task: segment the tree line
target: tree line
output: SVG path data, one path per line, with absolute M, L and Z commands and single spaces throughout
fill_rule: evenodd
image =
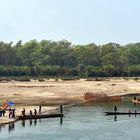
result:
M 72 76 L 87 77 L 91 77 L 122 76 L 140 76 L 140 43 L 128 44 L 123 46 L 119 44 L 115 43 L 110 43 L 102 45 L 97 45 L 92 43 L 85 45 L 75 45 L 70 42 L 66 40 L 56 41 L 45 40 L 39 41 L 35 40 L 31 40 L 23 44 L 21 40 L 15 44 L 11 43 L 0 42 L 0 76 Z

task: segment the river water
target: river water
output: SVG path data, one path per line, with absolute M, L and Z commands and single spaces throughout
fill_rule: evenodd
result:
M 134 110 L 140 111 L 140 105 L 135 106 L 129 101 L 124 101 L 126 102 L 112 103 L 88 103 L 64 109 L 65 117 L 63 118 L 56 118 L 44 119 L 28 121 L 22 122 L 24 121 L 20 121 L 14 124 L 2 126 L 0 128 L 0 140 L 125 140 L 139 140 L 140 138 L 140 117 L 139 115 L 135 116 L 116 116 L 118 117 L 111 116 L 107 116 L 103 113 L 106 111 L 113 111 L 113 106 L 117 104 L 118 110 L 119 111 L 125 111 L 125 112 L 131 109 L 131 111 L 136 111 Z

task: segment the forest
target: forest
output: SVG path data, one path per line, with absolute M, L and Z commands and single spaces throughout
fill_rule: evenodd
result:
M 66 40 L 57 41 L 45 40 L 40 41 L 34 40 L 29 41 L 24 43 L 21 40 L 15 44 L 11 43 L 6 43 L 2 41 L 0 43 L 0 76 L 62 76 L 75 77 L 73 76 L 82 77 L 108 77 L 131 76 L 140 76 L 140 43 L 136 43 L 128 44 L 123 46 L 119 44 L 115 43 L 110 43 L 101 45 L 97 45 L 92 43 L 85 45 L 75 45 L 70 42 Z

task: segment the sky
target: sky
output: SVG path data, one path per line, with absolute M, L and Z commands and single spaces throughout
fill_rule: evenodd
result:
M 22 39 L 24 43 L 25 42 L 33 39 L 37 39 L 39 41 L 44 39 L 56 41 L 65 39 L 72 42 L 74 44 L 86 44 L 90 43 L 103 44 L 111 42 L 115 43 L 124 44 L 140 42 L 140 0 L 0 0 L 0 40 L 6 42 L 12 41 L 15 43 Z

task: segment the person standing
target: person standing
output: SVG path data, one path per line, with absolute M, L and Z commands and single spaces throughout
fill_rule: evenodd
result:
M 114 106 L 114 110 L 116 114 L 117 111 L 117 106 Z
M 12 109 L 10 107 L 9 112 L 9 119 L 13 118 L 12 117 Z
M 12 111 L 12 118 L 15 118 L 15 107 Z
M 30 116 L 32 116 L 32 110 L 30 110 Z
M 22 115 L 25 116 L 25 108 L 23 108 Z
M 0 108 L 0 117 L 2 117 L 2 110 Z
M 42 107 L 43 106 L 39 105 L 39 114 L 41 114 L 41 111 Z
M 34 110 L 34 114 L 36 117 L 37 113 L 37 110 L 35 108 Z
M 134 98 L 135 101 L 137 99 L 135 95 Z
M 5 118 L 5 115 L 6 111 L 4 110 L 2 110 L 2 114 Z

